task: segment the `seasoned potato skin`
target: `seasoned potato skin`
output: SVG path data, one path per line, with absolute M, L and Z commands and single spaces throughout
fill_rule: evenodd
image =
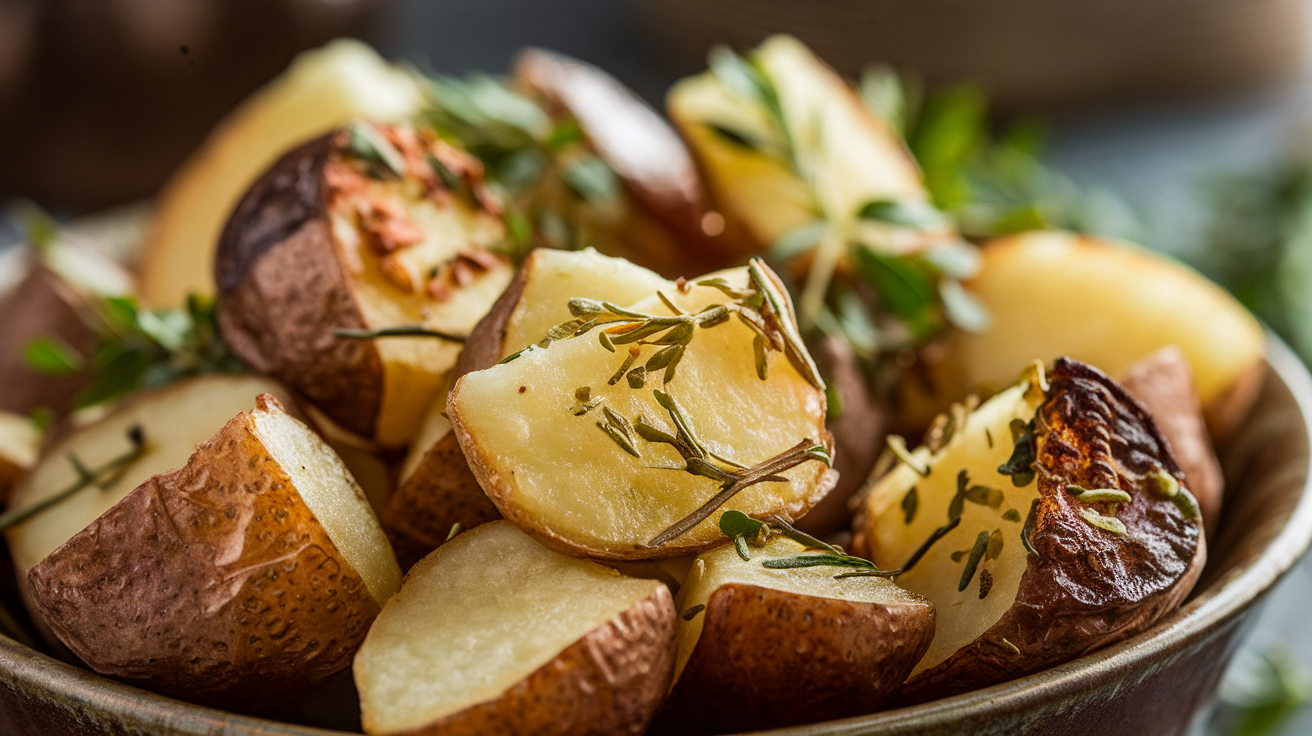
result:
M 927 649 L 934 635 L 933 606 L 923 601 L 918 605 L 885 605 L 806 596 L 739 582 L 719 587 L 708 599 L 702 633 L 670 696 L 669 705 L 657 723 L 661 733 L 725 733 L 770 728 L 849 717 L 874 712 L 894 692 Z
M 355 570 L 345 560 L 256 435 L 250 414 L 241 414 L 200 447 L 183 468 L 151 478 L 32 569 L 27 579 L 36 609 L 60 639 L 95 671 L 154 691 L 195 702 L 240 710 L 252 710 L 323 682 L 347 667 L 380 608 Z M 277 403 L 267 394 L 259 401 Z
M 644 733 L 658 710 L 672 679 L 675 653 L 675 610 L 669 590 L 662 585 L 652 594 L 564 649 L 560 654 L 494 700 L 476 705 L 421 728 L 400 733 L 396 736 L 463 736 L 468 734 L 562 736 L 604 735 L 637 736 Z
M 1014 604 L 992 628 L 940 664 L 908 681 L 896 699 L 899 704 L 919 703 L 1006 681 L 1065 662 L 1144 630 L 1179 605 L 1190 592 L 1207 558 L 1200 521 L 1188 519 L 1175 504 L 1149 491 L 1146 476 L 1159 469 L 1185 480 L 1165 440 L 1145 407 L 1099 369 L 1061 357 L 1049 374 L 1050 390 L 1039 414 L 1037 473 L 1041 496 L 1030 541 L 1037 555 L 1031 555 Z M 1125 537 L 1096 529 L 1081 519 L 1078 499 L 1065 491 L 1068 484 L 1092 488 L 1118 488 L 1130 494 L 1132 502 L 1119 505 L 1116 515 L 1130 531 Z
M 502 518 L 497 508 L 485 494 L 469 467 L 453 432 L 448 434 L 426 452 L 419 465 L 393 493 L 380 517 L 380 521 L 396 554 L 402 570 L 408 570 L 421 559 L 445 542 L 454 524 L 459 523 L 461 529 L 470 529 L 483 523 Z
M 223 230 L 216 258 L 216 279 L 219 296 L 217 320 L 225 340 L 239 359 L 255 370 L 270 374 L 293 386 L 343 428 L 365 437 L 373 435 L 382 400 L 382 361 L 372 341 L 335 339 L 331 333 L 336 328 L 360 329 L 366 327 L 332 237 L 325 207 L 323 171 L 333 149 L 332 134 L 311 141 L 286 154 L 256 182 L 239 204 Z

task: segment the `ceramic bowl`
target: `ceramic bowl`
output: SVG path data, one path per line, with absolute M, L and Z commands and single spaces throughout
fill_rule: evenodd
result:
M 917 706 L 856 718 L 776 731 L 781 736 L 817 736 L 971 734 L 1151 735 L 1184 733 L 1207 704 L 1255 609 L 1262 599 L 1307 550 L 1312 539 L 1312 495 L 1309 491 L 1309 439 L 1312 423 L 1312 378 L 1297 358 L 1273 336 L 1265 383 L 1255 408 L 1221 456 L 1228 483 L 1224 517 L 1216 539 L 1209 541 L 1209 564 L 1192 598 L 1181 609 L 1140 635 L 1057 668 L 982 690 Z M 82 734 L 158 734 L 162 736 L 325 736 L 342 732 L 231 714 L 165 698 L 95 675 L 0 637 L 0 731 L 27 736 Z M 341 692 L 323 700 L 349 719 L 352 707 L 349 681 Z

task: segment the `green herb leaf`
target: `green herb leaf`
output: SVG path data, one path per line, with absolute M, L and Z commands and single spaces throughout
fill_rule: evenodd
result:
M 79 373 L 86 365 L 86 359 L 62 339 L 54 337 L 37 338 L 26 344 L 23 355 L 25 362 L 32 370 L 46 375 L 61 376 Z
M 593 155 L 580 156 L 562 170 L 562 177 L 578 196 L 594 204 L 603 205 L 613 201 L 619 192 L 619 182 L 614 172 L 601 158 Z
M 949 223 L 946 217 L 930 203 L 919 200 L 871 200 L 858 207 L 856 215 L 859 219 L 881 222 L 886 224 L 922 230 L 936 230 L 948 227 Z
M 403 326 L 375 329 L 335 329 L 333 333 L 335 337 L 346 339 L 367 340 L 396 337 L 413 337 L 436 338 L 457 343 L 466 343 L 468 335 L 460 335 L 432 329 L 419 325 L 403 325 Z
M 770 259 L 780 262 L 786 262 L 809 250 L 819 243 L 831 225 L 825 220 L 816 220 L 791 229 L 776 239 L 769 249 L 768 254 Z
M 791 557 L 767 559 L 761 564 L 765 567 L 771 569 L 790 569 L 820 566 L 829 566 L 859 568 L 878 569 L 872 562 L 858 557 L 825 553 L 809 553 Z
M 997 469 L 1000 474 L 1010 476 L 1015 487 L 1023 487 L 1034 481 L 1035 474 L 1033 466 L 1037 456 L 1036 424 L 1033 419 L 1027 424 L 1016 418 L 1012 423 L 1012 430 L 1015 443 L 1011 457 Z M 1016 434 L 1019 426 L 1020 432 Z

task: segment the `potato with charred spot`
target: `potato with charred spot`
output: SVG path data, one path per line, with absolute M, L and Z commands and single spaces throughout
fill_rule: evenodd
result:
M 338 330 L 371 331 L 401 327 L 418 327 L 458 337 L 466 335 L 487 311 L 513 276 L 510 261 L 490 250 L 505 238 L 497 203 L 483 187 L 481 165 L 473 157 L 419 130 L 357 122 L 287 153 L 246 194 L 225 227 L 216 258 L 216 277 L 220 298 L 218 323 L 231 349 L 251 368 L 273 375 L 297 390 L 342 428 L 388 447 L 403 446 L 413 439 L 460 350 L 459 342 L 438 337 L 388 337 L 360 340 L 338 335 Z
M 959 409 L 934 447 L 921 447 L 871 487 L 854 524 L 855 546 L 882 567 L 905 567 L 897 582 L 933 602 L 938 613 L 938 629 L 929 650 L 905 683 L 898 702 L 916 703 L 980 688 L 1054 666 L 1147 629 L 1186 598 L 1207 559 L 1199 509 L 1167 444 L 1145 408 L 1114 380 L 1091 366 L 1062 357 L 1046 375 L 1037 363 L 1020 382 L 968 414 Z

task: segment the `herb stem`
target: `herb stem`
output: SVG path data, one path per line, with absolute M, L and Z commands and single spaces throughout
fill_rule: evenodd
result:
M 50 508 L 72 497 L 82 490 L 126 467 L 142 457 L 146 449 L 143 432 L 137 425 L 128 430 L 128 436 L 133 445 L 132 449 L 120 456 L 93 470 L 88 470 L 74 454 L 69 454 L 67 458 L 79 475 L 79 480 L 69 487 L 43 500 L 25 508 L 12 510 L 0 515 L 0 531 L 24 522 Z M 122 477 L 120 472 L 116 477 Z
M 390 337 L 415 337 L 436 338 L 458 343 L 465 343 L 468 337 L 464 335 L 457 335 L 427 328 L 420 325 L 407 325 L 395 327 L 376 329 L 335 329 L 333 333 L 335 337 L 346 339 L 369 340 Z

